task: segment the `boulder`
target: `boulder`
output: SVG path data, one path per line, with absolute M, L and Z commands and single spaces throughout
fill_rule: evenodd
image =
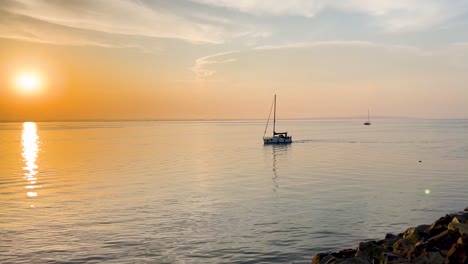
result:
M 355 255 L 357 251 L 356 249 L 345 249 L 343 250 L 342 250 L 337 253 L 332 253 L 333 256 L 340 258 L 346 258 L 351 257 Z
M 427 233 L 428 233 L 429 237 L 432 237 L 438 235 L 447 229 L 447 225 L 452 221 L 453 217 L 449 215 L 447 215 L 445 216 L 440 218 L 436 221 L 424 231 Z
M 439 252 L 427 252 L 420 255 L 420 256 L 415 259 L 414 259 L 413 263 L 418 264 L 435 264 L 439 263 L 441 264 L 445 262 L 445 257 Z
M 468 236 L 468 224 L 452 222 L 450 224 L 449 222 L 448 229 L 451 230 L 457 231 L 459 232 L 461 236 Z
M 311 264 L 322 264 L 329 263 L 330 260 L 335 258 L 330 254 L 332 253 L 317 253 L 312 260 Z
M 334 253 L 329 254 L 327 253 L 320 253 L 315 256 L 312 261 L 312 264 L 372 264 L 372 261 L 368 258 L 364 256 L 355 256 L 345 257 L 341 258 L 333 256 Z
M 399 259 L 387 262 L 384 262 L 384 264 L 411 264 L 411 262 L 404 258 L 401 258 Z
M 447 230 L 434 237 L 430 238 L 427 242 L 427 251 L 449 250 L 452 246 L 460 237 L 460 233 L 456 231 L 452 230 Z
M 386 249 L 386 250 L 391 251 L 393 250 L 393 246 L 395 242 L 396 242 L 403 237 L 397 236 L 389 233 L 387 234 L 386 234 L 385 238 L 381 244 L 380 245 Z
M 337 259 L 335 263 L 334 261 L 333 263 L 338 264 L 373 264 L 374 262 L 367 258 L 363 256 L 356 256 L 352 257 L 343 259 Z
M 468 252 L 467 248 L 462 245 L 457 243 L 458 244 L 454 244 L 448 253 L 448 254 L 446 258 L 445 263 L 449 264 L 463 264 L 468 263 Z
M 407 256 L 409 252 L 413 251 L 415 246 L 413 243 L 406 239 L 402 239 L 404 238 L 398 240 L 398 241 L 394 243 L 393 248 L 393 253 L 401 255 L 406 257 Z
M 321 253 L 316 255 L 312 260 L 312 264 L 402 264 L 417 263 L 421 264 L 428 263 L 459 263 L 468 264 L 468 206 L 463 212 L 448 214 L 440 218 L 431 225 L 422 225 L 415 227 L 409 228 L 404 232 L 397 235 L 390 234 L 386 234 L 385 238 L 380 240 L 361 242 L 357 249 L 347 249 L 332 253 Z
M 427 251 L 427 242 L 419 242 L 408 252 L 407 256 L 409 260 L 414 259 L 418 257 Z
M 429 236 L 429 234 L 425 231 L 431 226 L 427 225 L 421 225 L 419 226 L 410 228 L 405 231 L 403 235 L 403 238 L 406 239 L 414 244 L 418 243 L 416 242 L 421 242 L 426 240 Z
M 385 262 L 382 264 L 411 264 L 411 262 L 404 258 L 400 258 L 392 261 Z
M 386 252 L 386 250 L 384 247 L 380 246 L 375 242 L 377 241 L 369 241 L 367 242 L 361 242 L 358 247 L 356 254 L 356 256 L 364 258 L 368 258 L 372 260 L 378 261 L 382 260 L 382 253 Z
M 452 222 L 459 223 L 463 223 L 467 224 L 468 222 L 468 213 L 461 212 L 456 214 L 455 214 L 452 220 Z
M 382 264 L 389 264 L 406 263 L 410 263 L 408 259 L 401 256 L 393 253 L 386 252 L 382 254 L 382 261 L 379 262 Z
M 467 249 L 468 247 L 468 236 L 464 236 L 460 237 L 457 241 L 457 244 L 460 244 L 466 247 Z M 468 249 L 467 250 L 468 252 Z

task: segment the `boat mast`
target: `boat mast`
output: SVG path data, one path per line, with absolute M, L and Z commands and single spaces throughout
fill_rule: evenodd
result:
M 264 133 L 263 138 L 265 138 L 265 135 L 267 131 L 271 115 L 272 110 L 273 112 L 274 103 L 275 105 L 275 100 L 274 100 L 271 105 L 267 121 Z
M 368 121 L 370 124 L 370 110 L 368 107 Z
M 274 102 L 274 117 L 273 132 L 273 137 L 275 134 L 275 129 L 276 113 L 276 95 L 275 93 Z

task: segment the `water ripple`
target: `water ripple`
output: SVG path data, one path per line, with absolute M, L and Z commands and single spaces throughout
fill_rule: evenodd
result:
M 465 208 L 468 198 L 466 177 L 468 154 L 468 121 L 449 122 L 434 120 L 415 121 L 410 123 L 406 120 L 377 121 L 369 128 L 347 121 L 288 121 L 285 125 L 297 140 L 289 146 L 263 146 L 259 137 L 253 135 L 263 130 L 264 122 L 139 122 L 37 123 L 35 133 L 25 133 L 25 139 L 21 140 L 25 127 L 22 123 L 0 124 L 0 135 L 4 152 L 1 160 L 0 191 L 0 256 L 4 263 L 309 263 L 315 253 L 354 247 L 358 241 L 382 238 L 387 232 L 398 233 L 411 226 L 432 222 L 444 214 Z M 28 191 L 36 192 L 36 196 L 27 196 Z

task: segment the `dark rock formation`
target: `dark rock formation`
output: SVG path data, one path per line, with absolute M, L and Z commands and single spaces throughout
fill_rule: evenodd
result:
M 346 249 L 333 253 L 318 253 L 312 260 L 312 264 L 369 264 L 373 263 L 377 264 L 434 263 L 443 263 L 468 264 L 468 207 L 462 212 L 445 215 L 430 225 L 421 225 L 409 228 L 404 232 L 397 235 L 391 234 L 387 234 L 383 240 L 361 242 L 356 249 Z

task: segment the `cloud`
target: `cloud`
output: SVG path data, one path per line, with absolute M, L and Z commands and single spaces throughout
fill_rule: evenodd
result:
M 318 1 L 294 0 L 287 1 L 277 0 L 268 1 L 256 0 L 240 0 L 236 1 L 226 0 L 191 0 L 200 3 L 214 6 L 234 9 L 243 12 L 258 15 L 299 15 L 308 17 L 312 17 L 321 10 L 323 5 Z
M 229 52 L 225 52 L 214 54 L 196 59 L 194 66 L 190 69 L 195 73 L 196 79 L 196 81 L 204 81 L 215 74 L 217 72 L 216 71 L 212 69 L 208 69 L 206 66 L 215 64 L 219 64 L 233 62 L 237 60 L 234 58 L 223 58 L 224 56 L 239 52 L 237 51 L 227 51 Z
M 264 51 L 273 50 L 290 49 L 311 48 L 329 46 L 340 46 L 363 47 L 370 47 L 399 52 L 406 52 L 420 56 L 429 56 L 433 53 L 411 46 L 395 45 L 389 45 L 357 40 L 334 40 L 332 41 L 300 42 L 294 43 L 290 43 L 279 45 L 263 45 L 252 48 L 253 51 Z M 209 79 L 217 73 L 214 67 L 215 64 L 222 64 L 237 61 L 237 59 L 227 56 L 233 54 L 240 53 L 240 51 L 227 51 L 206 56 L 196 59 L 194 64 L 190 69 L 195 75 L 195 81 L 200 82 L 218 82 L 218 80 Z M 191 82 L 186 80 L 183 82 Z
M 196 21 L 187 19 L 182 13 L 177 13 L 138 1 L 115 0 L 111 1 L 98 0 L 90 1 L 53 1 L 39 0 L 35 1 L 17 0 L 5 0 L 1 5 L 0 12 L 10 16 L 9 20 L 2 23 L 9 26 L 0 27 L 0 36 L 17 39 L 50 43 L 63 43 L 72 44 L 74 39 L 76 45 L 86 44 L 109 45 L 95 40 L 83 40 L 83 36 L 77 37 L 69 35 L 66 41 L 53 34 L 44 34 L 54 32 L 46 32 L 44 24 L 72 29 L 76 29 L 109 34 L 139 37 L 179 39 L 197 43 L 222 43 L 224 38 L 224 29 L 211 21 L 204 22 L 200 19 Z M 38 27 L 34 23 L 43 23 L 42 31 L 38 32 L 33 31 Z
M 108 48 L 134 48 L 139 49 L 145 52 L 153 52 L 159 49 L 155 45 L 149 49 L 136 42 L 129 41 L 128 38 L 124 38 L 121 36 L 117 36 L 113 38 L 107 38 L 95 32 L 72 28 L 68 28 L 28 18 L 24 18 L 20 20 L 15 20 L 14 15 L 0 12 L 0 36 L 1 38 L 46 44 L 77 46 L 94 46 Z
M 226 0 L 191 0 L 196 2 L 212 6 L 236 10 L 242 12 L 257 15 L 294 16 L 313 17 L 326 10 L 334 10 L 351 13 L 360 13 L 375 18 L 377 23 L 381 25 L 386 31 L 406 31 L 427 29 L 441 24 L 455 18 L 468 13 L 468 2 L 464 0 L 453 0 L 449 1 L 431 0 L 394 0 L 390 1 L 386 0 L 292 0 L 288 1 L 278 0 L 265 1 L 261 0 L 240 0 L 236 1 Z
M 279 45 L 268 45 L 258 46 L 253 49 L 258 50 L 270 50 L 283 49 L 302 48 L 306 48 L 324 46 L 340 46 L 344 45 L 351 46 L 376 46 L 376 44 L 371 42 L 363 41 L 349 40 L 351 41 L 325 41 L 307 42 L 303 42 L 291 43 Z
M 468 42 L 456 42 L 458 43 L 454 43 L 453 46 L 460 47 L 468 47 Z
M 358 40 L 333 40 L 331 41 L 323 41 L 303 42 L 291 43 L 276 45 L 266 45 L 258 46 L 252 49 L 261 51 L 266 50 L 296 49 L 305 48 L 310 48 L 332 46 L 340 46 L 363 47 L 369 47 L 385 49 L 391 51 L 406 52 L 421 56 L 432 56 L 434 51 L 429 51 L 418 48 L 412 46 L 398 45 L 384 44 Z
M 408 52 L 416 55 L 423 56 L 430 56 L 434 54 L 434 51 L 428 51 L 412 46 L 398 45 L 384 44 L 371 42 L 367 41 L 353 40 L 335 40 L 331 41 L 326 41 L 304 42 L 291 43 L 276 45 L 268 45 L 258 46 L 253 49 L 256 50 L 272 50 L 289 49 L 310 48 L 330 46 L 342 46 L 363 47 L 367 47 L 380 48 L 392 51 L 399 51 Z
M 273 49 L 279 46 L 269 45 L 272 39 L 287 41 L 294 33 L 289 34 L 281 31 L 296 23 L 292 20 L 275 20 L 272 25 L 270 18 L 264 19 L 255 16 L 291 16 L 314 17 L 327 10 L 332 10 L 365 16 L 379 25 L 385 30 L 393 32 L 432 29 L 468 13 L 468 0 L 453 0 L 449 1 L 431 0 L 293 0 L 288 1 L 278 0 L 265 1 L 261 0 L 199 0 L 177 1 L 121 0 L 75 0 L 63 1 L 41 0 L 3 0 L 0 6 L 0 38 L 5 38 L 51 44 L 87 46 L 96 46 L 110 48 L 136 48 L 152 52 L 160 50 L 164 40 L 181 40 L 189 43 L 202 44 L 224 44 L 231 46 L 253 47 L 261 43 L 266 44 L 255 49 Z M 327 41 L 313 45 L 339 45 L 339 42 Z M 293 43 L 288 45 L 299 47 L 303 45 L 310 46 L 310 44 Z M 347 42 L 348 45 L 362 45 L 366 43 L 358 42 Z M 370 30 L 378 28 L 371 24 Z M 235 12 L 240 12 L 252 15 L 239 14 Z

